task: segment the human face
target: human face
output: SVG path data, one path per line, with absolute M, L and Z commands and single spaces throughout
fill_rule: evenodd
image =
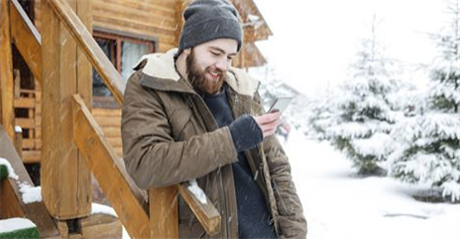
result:
M 184 50 L 184 53 L 187 54 L 186 65 L 186 70 L 188 79 L 194 88 L 200 93 L 215 94 L 219 92 L 225 78 L 227 70 L 231 65 L 231 63 L 237 52 L 237 41 L 230 39 L 219 39 L 210 41 L 192 48 Z

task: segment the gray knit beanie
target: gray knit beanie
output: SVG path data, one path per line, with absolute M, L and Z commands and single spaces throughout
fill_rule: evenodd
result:
M 237 50 L 241 49 L 242 41 L 242 27 L 238 19 L 237 12 L 233 5 L 226 0 L 196 0 L 189 4 L 183 15 L 185 20 L 185 23 L 180 37 L 179 48 L 176 57 L 180 55 L 184 49 L 198 45 L 214 39 L 227 38 L 236 40 L 238 44 Z

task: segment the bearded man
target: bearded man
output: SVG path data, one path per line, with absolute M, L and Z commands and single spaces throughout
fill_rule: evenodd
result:
M 257 90 L 259 83 L 241 70 L 230 67 L 242 44 L 242 28 L 234 5 L 224 0 L 196 0 L 189 5 L 184 13 L 185 22 L 178 49 L 173 49 L 164 54 L 152 54 L 143 57 L 127 83 L 122 114 L 122 134 L 124 157 L 127 171 L 140 188 L 145 189 L 168 186 L 195 179 L 221 215 L 221 231 L 213 238 L 306 238 L 307 226 L 291 175 L 289 162 L 274 133 L 282 121 L 280 113 L 265 113 Z M 179 199 L 179 229 L 181 238 L 209 238 L 187 205 Z

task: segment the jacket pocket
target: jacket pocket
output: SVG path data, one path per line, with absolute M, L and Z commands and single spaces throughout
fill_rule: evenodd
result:
M 179 109 L 175 109 L 171 115 L 170 119 L 170 123 L 172 134 L 175 140 L 179 141 L 180 140 L 184 140 L 183 135 L 184 131 L 191 120 L 192 116 L 192 111 L 188 108 L 177 108 Z
M 273 190 L 277 203 L 278 211 L 280 216 L 291 216 L 295 214 L 295 212 L 290 204 L 291 203 L 284 200 L 280 192 L 279 191 L 278 185 L 273 181 L 272 182 L 272 186 Z

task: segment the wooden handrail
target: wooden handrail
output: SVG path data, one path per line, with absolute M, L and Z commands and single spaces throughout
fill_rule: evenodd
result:
M 11 30 L 11 36 L 16 46 L 28 65 L 34 76 L 37 81 L 41 84 L 42 82 L 42 65 L 41 42 L 41 36 L 29 18 L 24 11 L 22 7 L 17 0 L 11 0 L 10 4 Z
M 101 128 L 100 128 L 80 96 L 75 94 L 73 98 L 75 126 L 74 127 L 74 139 L 79 149 L 86 156 L 87 162 L 100 185 L 107 196 L 122 223 L 133 238 L 150 238 L 150 233 L 149 219 L 146 211 L 147 205 L 142 193 L 128 175 L 121 159 L 117 157 L 113 149 L 105 138 Z
M 150 220 L 152 232 L 151 238 L 159 239 L 162 238 L 179 238 L 178 217 L 177 195 L 181 195 L 184 200 L 198 219 L 208 235 L 215 236 L 220 231 L 221 223 L 221 216 L 208 197 L 206 197 L 206 202 L 204 203 L 197 199 L 196 195 L 191 192 L 189 188 L 190 184 L 188 181 L 180 184 L 162 188 L 158 188 L 149 190 L 150 212 Z
M 96 70 L 104 81 L 104 82 L 112 93 L 121 107 L 123 104 L 123 95 L 126 88 L 121 76 L 96 42 L 88 30 L 65 0 L 49 0 L 42 3 L 50 4 L 49 5 L 53 10 L 77 43 L 78 46 L 82 48 L 86 56 Z
M 178 191 L 184 200 L 188 205 L 192 211 L 196 216 L 205 230 L 210 236 L 214 236 L 220 231 L 221 223 L 221 216 L 208 197 L 206 197 L 206 203 L 201 202 L 189 189 L 190 183 L 186 182 L 181 184 L 177 185 Z

